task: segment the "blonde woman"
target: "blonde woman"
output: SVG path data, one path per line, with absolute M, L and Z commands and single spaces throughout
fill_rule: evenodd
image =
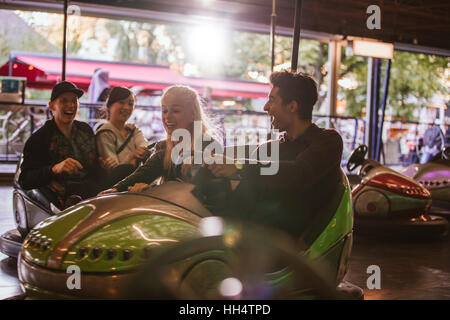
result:
M 194 121 L 200 121 L 203 133 L 213 138 L 218 138 L 215 132 L 203 111 L 198 93 L 190 87 L 177 85 L 167 88 L 164 92 L 161 101 L 162 120 L 164 128 L 167 134 L 167 139 L 157 143 L 152 154 L 143 166 L 139 167 L 135 172 L 109 189 L 99 193 L 104 194 L 121 191 L 139 192 L 145 189 L 156 179 L 162 177 L 166 180 L 186 179 L 186 173 L 183 169 L 183 165 L 175 165 L 172 161 L 171 154 L 176 142 L 173 142 L 171 138 L 174 131 L 178 129 L 187 129 L 193 138 L 194 134 Z M 206 144 L 201 147 L 205 148 Z

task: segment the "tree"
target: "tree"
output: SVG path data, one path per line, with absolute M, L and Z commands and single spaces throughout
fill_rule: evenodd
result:
M 388 100 L 387 107 L 393 111 L 393 116 L 400 120 L 420 120 L 414 116 L 413 111 L 419 107 L 426 106 L 428 101 L 436 95 L 440 95 L 444 96 L 448 95 L 448 89 L 445 84 L 445 70 L 450 68 L 450 63 L 448 58 L 431 55 L 420 54 L 398 51 L 394 51 L 394 55 L 391 66 L 391 70 Z M 366 103 L 368 58 L 352 56 L 346 56 L 343 50 L 340 78 L 351 77 L 357 82 L 356 88 L 340 90 L 340 96 L 346 100 L 346 115 L 362 116 Z
M 432 55 L 418 54 L 396 51 L 392 63 L 391 79 L 389 89 L 390 106 L 394 111 L 394 116 L 405 119 L 414 119 L 413 111 L 419 107 L 426 106 L 428 101 L 436 95 L 440 95 L 444 96 L 448 95 L 448 89 L 445 85 L 444 80 L 445 69 L 450 67 L 450 60 L 445 57 L 440 57 Z
M 26 23 L 14 12 L 7 10 L 0 10 L 0 19 L 2 23 L 0 26 L 0 64 L 2 64 L 9 60 L 9 55 L 11 51 L 26 51 L 46 53 L 54 53 L 58 52 L 58 48 L 50 43 L 30 26 Z
M 348 89 L 340 87 L 338 93 L 338 99 L 344 99 L 346 102 L 345 116 L 350 116 L 361 117 L 365 109 L 366 103 L 367 81 L 367 58 L 356 56 L 347 56 L 343 47 L 341 55 L 342 58 L 339 79 L 349 78 L 356 82 L 356 86 Z
M 190 35 L 195 28 L 190 26 L 171 25 L 85 17 L 74 17 L 69 18 L 68 54 L 91 59 L 95 53 L 104 60 L 109 59 L 163 65 L 170 65 L 181 72 L 188 66 L 192 67 L 192 76 L 267 80 L 270 74 L 270 35 L 236 31 L 228 31 L 223 37 L 223 57 L 213 62 L 209 62 L 193 53 Z M 449 58 L 395 51 L 392 63 L 388 105 L 395 117 L 414 120 L 413 110 L 426 104 L 435 95 L 448 96 L 448 89 L 444 82 L 448 81 Z M 5 32 L 0 32 L 0 39 L 4 45 L 0 48 L 0 58 L 7 59 L 10 49 L 19 49 L 29 51 L 59 53 L 62 43 L 61 31 L 62 27 L 62 15 L 48 13 L 46 18 L 52 22 L 41 25 L 36 17 L 38 13 L 20 12 L 18 13 L 29 25 L 30 33 L 38 36 L 34 40 L 28 35 L 22 35 L 23 40 L 14 38 L 14 43 L 4 38 Z M 338 98 L 346 101 L 345 115 L 362 116 L 366 103 L 367 77 L 367 58 L 346 55 L 343 47 L 340 79 L 349 80 L 356 85 L 339 89 Z M 317 104 L 320 108 L 325 100 L 327 89 L 325 85 L 327 77 L 328 43 L 301 39 L 299 51 L 299 70 L 311 74 L 318 83 L 319 91 L 319 100 Z M 292 37 L 276 36 L 275 43 L 275 65 L 284 65 L 290 68 Z M 114 40 L 116 45 L 111 55 L 111 48 L 105 50 Z M 204 39 L 205 45 L 210 45 L 208 39 Z M 76 28 L 71 24 L 79 22 Z
M 25 51 L 52 54 L 59 53 L 60 49 L 48 41 L 31 26 L 26 23 L 19 15 L 14 12 L 7 10 L 0 10 L 0 20 L 2 20 L 2 24 L 0 26 L 0 66 L 7 62 L 11 51 Z M 32 100 L 47 100 L 50 96 L 49 91 L 41 90 L 34 90 L 26 89 L 26 98 Z
M 136 25 L 131 22 L 127 21 L 121 21 L 109 20 L 106 24 L 106 28 L 109 32 L 111 38 L 117 38 L 116 55 L 119 61 L 136 61 L 138 57 L 138 44 L 136 40 Z

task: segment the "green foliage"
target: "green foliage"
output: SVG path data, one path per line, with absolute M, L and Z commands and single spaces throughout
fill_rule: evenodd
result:
M 28 27 L 19 17 L 8 11 L 0 10 L 0 18 L 8 18 L 7 23 L 3 24 L 0 29 L 0 65 L 2 65 L 9 60 L 9 55 L 11 51 L 24 51 L 42 53 L 50 53 L 48 54 L 59 52 L 57 48 L 49 43 L 40 35 L 31 28 L 33 27 Z
M 431 55 L 419 54 L 399 51 L 395 51 L 391 66 L 391 71 L 387 107 L 392 108 L 394 118 L 405 120 L 419 120 L 413 116 L 413 111 L 420 107 L 426 106 L 432 97 L 441 95 L 443 96 L 448 95 L 448 88 L 444 85 L 445 69 L 450 68 L 450 63 L 448 58 Z M 368 59 L 364 57 L 346 56 L 343 51 L 340 78 L 351 77 L 356 80 L 358 84 L 356 88 L 352 90 L 340 88 L 339 97 L 346 100 L 346 115 L 362 116 L 366 105 L 367 77 Z M 382 87 L 384 78 L 384 71 L 382 74 L 380 84 Z
M 0 34 L 0 43 L 2 44 L 0 47 L 0 65 L 2 65 L 9 60 L 9 54 L 11 50 L 11 45 L 6 37 L 6 35 L 1 33 Z
M 327 91 L 326 80 L 328 73 L 327 69 L 328 55 L 328 45 L 327 43 L 311 40 L 300 40 L 299 57 L 299 71 L 312 75 L 316 82 L 317 82 L 319 95 L 318 100 L 315 107 L 316 111 L 315 113 L 321 114 L 325 113 L 321 109 L 322 105 L 326 98 Z
M 366 105 L 367 81 L 367 71 L 368 59 L 364 57 L 352 56 L 347 56 L 343 47 L 341 58 L 340 79 L 347 77 L 353 78 L 358 84 L 356 88 L 352 90 L 339 87 L 338 99 L 346 99 L 346 104 L 345 115 L 350 116 L 361 117 Z
M 119 39 L 118 40 L 117 50 L 116 54 L 120 62 L 121 61 L 132 61 L 137 59 L 138 45 L 136 40 L 137 36 L 136 33 L 142 25 L 141 23 L 125 21 L 107 20 L 106 27 L 110 33 L 110 37 Z
M 46 90 L 37 89 L 27 88 L 26 93 L 26 98 L 27 100 L 38 101 L 49 101 L 51 97 L 51 91 L 50 89 Z
M 122 61 L 167 65 L 181 71 L 188 65 L 195 66 L 198 76 L 226 78 L 249 79 L 251 71 L 253 77 L 268 79 L 271 69 L 270 35 L 230 31 L 224 37 L 225 46 L 222 58 L 213 63 L 207 63 L 199 57 L 192 53 L 189 35 L 194 27 L 175 25 L 164 25 L 140 22 L 81 17 L 80 27 L 69 29 L 68 51 L 70 55 L 81 55 L 83 41 L 93 39 L 105 43 L 110 39 L 115 39 L 117 43 L 113 58 Z M 388 105 L 395 117 L 414 121 L 413 110 L 426 105 L 433 96 L 448 96 L 448 77 L 450 64 L 448 58 L 428 55 L 395 51 L 392 63 Z M 10 50 L 20 50 L 32 52 L 60 53 L 62 15 L 47 14 L 53 19 L 47 26 L 38 25 L 37 13 L 17 12 L 17 16 L 22 18 L 25 22 L 13 41 L 5 36 L 16 33 L 7 26 L 0 30 L 0 63 L 7 61 Z M 346 101 L 345 115 L 363 116 L 366 104 L 367 76 L 367 57 L 346 56 L 343 48 L 340 79 L 350 79 L 357 85 L 352 89 L 339 88 L 338 98 Z M 300 41 L 299 58 L 299 70 L 313 75 L 319 86 L 319 107 L 325 101 L 327 89 L 326 85 L 328 53 L 328 43 L 303 39 Z M 276 36 L 275 43 L 275 66 L 284 64 L 290 68 L 292 37 Z
M 428 101 L 435 95 L 448 95 L 448 89 L 444 84 L 444 70 L 450 67 L 450 58 L 396 51 L 392 62 L 391 79 L 389 89 L 389 104 L 393 109 L 397 117 L 409 120 L 413 118 L 413 112 L 415 108 L 426 106 Z
M 269 37 L 266 35 L 233 31 L 230 57 L 225 60 L 223 69 L 225 70 L 225 77 L 246 79 L 248 71 L 254 71 L 260 73 L 258 74 L 266 75 L 270 68 L 270 48 Z

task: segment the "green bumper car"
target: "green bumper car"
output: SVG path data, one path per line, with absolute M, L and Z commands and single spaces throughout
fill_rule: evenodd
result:
M 362 290 L 344 281 L 352 245 L 353 218 L 351 192 L 347 178 L 342 171 L 342 181 L 336 193 L 330 196 L 329 202 L 315 215 L 315 219 L 301 237 L 296 239 L 280 231 L 215 216 L 195 194 L 196 185 L 175 181 L 171 181 L 139 193 L 117 193 L 89 199 L 48 218 L 35 226 L 25 238 L 18 260 L 18 275 L 28 297 L 40 299 L 80 298 L 85 299 L 171 298 L 222 299 L 230 297 L 231 293 L 223 289 L 227 283 L 240 283 L 241 289 L 234 297 L 246 299 L 363 298 Z

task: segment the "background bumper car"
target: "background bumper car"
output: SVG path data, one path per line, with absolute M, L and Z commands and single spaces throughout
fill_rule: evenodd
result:
M 450 217 L 450 146 L 424 164 L 414 164 L 409 166 L 402 171 L 403 174 L 413 179 L 429 190 L 432 200 L 430 211 L 434 214 L 445 216 L 448 220 Z
M 359 173 L 362 182 L 355 186 L 352 192 L 355 215 L 355 233 L 375 237 L 379 239 L 388 238 L 397 238 L 405 240 L 414 239 L 438 239 L 448 235 L 448 221 L 438 216 L 430 215 L 429 210 L 432 202 L 430 192 L 422 185 L 408 177 L 388 168 L 373 160 L 366 160 L 367 146 L 362 145 L 355 149 L 349 159 L 347 166 L 349 172 L 353 171 L 356 167 L 361 166 Z
M 18 182 L 18 178 L 20 174 L 20 166 L 22 158 L 18 163 L 13 182 L 13 212 L 16 228 L 7 232 L 0 236 L 0 252 L 14 258 L 17 258 L 21 249 L 24 238 L 35 225 L 61 211 L 51 203 L 41 190 L 35 189 L 29 190 L 25 190 L 21 188 Z

